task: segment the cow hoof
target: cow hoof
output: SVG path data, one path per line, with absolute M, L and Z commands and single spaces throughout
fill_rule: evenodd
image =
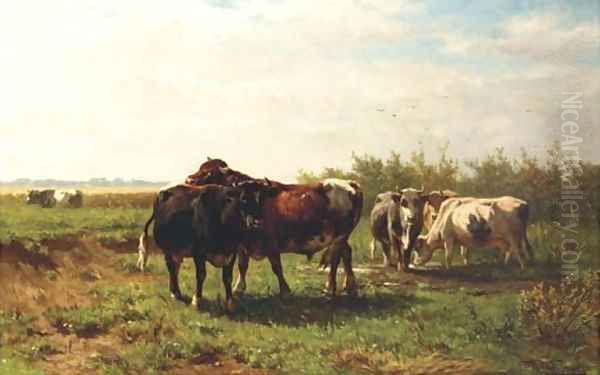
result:
M 191 306 L 195 307 L 196 309 L 200 309 L 201 301 L 202 300 L 195 295 L 194 295 L 191 302 Z
M 187 304 L 191 303 L 192 299 L 182 294 L 177 294 L 171 293 L 171 298 L 175 299 L 176 300 Z
M 245 293 L 246 289 L 246 285 L 239 282 L 234 286 L 234 288 L 233 292 L 237 295 L 242 295 Z
M 288 299 L 292 294 L 290 290 L 288 289 L 282 289 L 279 294 L 280 298 L 284 299 Z
M 397 270 L 397 272 L 403 272 L 404 270 L 404 268 L 401 262 L 398 262 L 396 266 Z
M 225 306 L 227 313 L 232 314 L 235 312 L 236 307 L 235 303 L 233 299 L 232 299 L 225 301 Z

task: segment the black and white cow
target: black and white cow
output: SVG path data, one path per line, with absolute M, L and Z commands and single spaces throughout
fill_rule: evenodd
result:
M 83 206 L 83 193 L 79 190 L 65 190 L 46 189 L 42 190 L 29 190 L 26 197 L 26 204 L 37 204 L 44 208 L 51 208 L 58 205 L 66 207 L 79 208 Z
M 371 244 L 371 256 L 374 257 L 376 243 L 380 242 L 384 252 L 384 264 L 389 266 L 390 248 L 394 250 L 398 256 L 397 270 L 408 270 L 411 255 L 416 239 L 423 227 L 423 212 L 425 204 L 429 200 L 429 195 L 424 193 L 423 189 L 406 188 L 398 192 L 388 192 L 379 194 L 376 199 L 375 205 L 371 213 L 371 232 L 373 236 Z
M 55 189 L 45 189 L 43 190 L 29 190 L 25 200 L 27 204 L 34 204 L 39 205 L 44 208 L 51 208 L 56 206 L 57 201 L 55 197 Z

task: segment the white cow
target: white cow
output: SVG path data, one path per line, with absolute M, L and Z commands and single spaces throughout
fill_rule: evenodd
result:
M 531 249 L 526 236 L 526 228 L 528 216 L 528 203 L 517 198 L 507 196 L 499 198 L 450 198 L 443 203 L 436 219 L 428 234 L 419 236 L 415 247 L 419 254 L 415 264 L 421 265 L 427 263 L 431 258 L 434 250 L 443 247 L 445 251 L 445 268 L 449 268 L 451 264 L 453 249 L 455 243 L 461 246 L 461 253 L 467 264 L 467 248 L 474 247 L 496 247 L 505 253 L 505 265 L 512 255 L 516 258 L 523 270 L 525 265 L 521 256 L 523 245 L 527 248 L 525 255 L 528 259 L 531 255 Z

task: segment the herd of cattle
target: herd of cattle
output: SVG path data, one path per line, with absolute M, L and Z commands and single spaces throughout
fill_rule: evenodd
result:
M 83 193 L 79 190 L 63 190 L 46 189 L 42 190 L 29 190 L 26 196 L 26 203 L 39 205 L 44 208 L 52 208 L 58 205 L 67 207 L 80 208 L 83 206 Z
M 257 179 L 232 169 L 223 160 L 210 158 L 183 182 L 164 187 L 155 198 L 152 215 L 145 224 L 138 248 L 138 266 L 143 272 L 148 260 L 148 231 L 152 221 L 154 241 L 163 252 L 169 275 L 169 287 L 172 297 L 181 300 L 186 299 L 179 289 L 178 274 L 184 257 L 192 257 L 195 263 L 197 286 L 191 302 L 197 307 L 202 297 L 203 283 L 206 276 L 206 262 L 223 269 L 222 274 L 228 311 L 233 309 L 233 291 L 241 293 L 246 290 L 246 276 L 250 258 L 257 260 L 267 258 L 278 281 L 281 295 L 289 295 L 290 289 L 285 279 L 281 259 L 282 253 L 296 253 L 310 257 L 323 249 L 320 265 L 329 268 L 326 290 L 333 295 L 337 292 L 336 276 L 339 263 L 343 264 L 345 275 L 343 289 L 349 293 L 356 293 L 358 286 L 352 265 L 352 250 L 348 239 L 361 218 L 363 194 L 358 183 L 351 180 L 329 179 L 313 184 L 285 184 L 267 179 Z M 372 236 L 370 257 L 374 258 L 377 242 L 382 247 L 386 267 L 391 264 L 392 251 L 397 254 L 398 271 L 408 271 L 431 260 L 434 249 L 442 248 L 445 252 L 444 267 L 450 268 L 454 246 L 458 244 L 466 265 L 469 248 L 497 248 L 504 256 L 505 264 L 514 256 L 522 269 L 533 256 L 526 229 L 529 211 L 527 202 L 508 196 L 491 199 L 460 197 L 449 189 L 427 192 L 422 189 L 406 188 L 399 191 L 380 193 L 369 218 Z M 48 208 L 59 204 L 69 207 L 82 207 L 84 194 L 77 190 L 48 190 L 29 190 L 26 200 L 28 204 L 36 204 Z M 237 256 L 239 275 L 234 288 L 232 284 L 233 268 Z
M 363 194 L 358 183 L 350 180 L 329 179 L 313 184 L 285 184 L 267 179 L 257 179 L 232 169 L 223 160 L 210 158 L 181 184 L 173 184 L 164 188 L 157 194 L 152 213 L 140 237 L 138 266 L 142 271 L 147 264 L 148 230 L 152 222 L 155 243 L 163 252 L 169 275 L 169 287 L 172 297 L 181 300 L 185 299 L 179 288 L 178 275 L 183 258 L 192 257 L 195 263 L 197 286 L 191 303 L 197 307 L 201 299 L 207 261 L 214 266 L 223 268 L 222 275 L 228 311 L 233 309 L 233 291 L 244 292 L 246 288 L 246 274 L 250 258 L 257 260 L 267 258 L 278 281 L 281 294 L 289 294 L 290 290 L 283 273 L 281 253 L 303 254 L 310 258 L 322 249 L 321 265 L 330 267 L 325 289 L 335 296 L 337 268 L 342 261 L 345 273 L 344 291 L 355 294 L 358 286 L 352 267 L 352 250 L 348 239 L 360 220 L 363 203 Z M 513 255 L 522 267 L 533 256 L 526 232 L 529 208 L 527 202 L 513 197 L 486 199 L 460 197 L 448 190 L 425 193 L 424 189 L 406 188 L 396 192 L 378 194 L 371 216 L 371 255 L 374 256 L 376 243 L 380 243 L 384 253 L 385 264 L 389 265 L 392 248 L 398 255 L 398 270 L 409 271 L 412 266 L 428 263 L 436 247 L 445 249 L 445 267 L 450 267 L 454 245 L 458 243 L 466 264 L 468 247 L 495 247 L 505 254 L 505 264 Z M 233 268 L 238 256 L 239 276 L 233 289 L 232 284 Z M 420 234 L 424 226 L 427 231 L 426 235 Z

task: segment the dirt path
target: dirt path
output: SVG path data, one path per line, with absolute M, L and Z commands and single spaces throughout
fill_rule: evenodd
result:
M 475 264 L 467 266 L 457 266 L 449 270 L 442 269 L 441 265 L 431 261 L 427 268 L 414 269 L 409 272 L 398 272 L 395 267 L 383 267 L 382 265 L 362 264 L 355 266 L 354 271 L 361 283 L 368 283 L 378 288 L 385 288 L 401 290 L 414 290 L 418 288 L 425 288 L 431 290 L 453 293 L 462 288 L 475 295 L 481 295 L 516 292 L 529 288 L 540 281 L 539 279 L 523 277 L 511 277 L 512 269 L 505 269 L 503 265 L 489 264 Z M 315 272 L 314 267 L 304 265 L 297 267 L 303 272 Z M 339 269 L 338 274 L 343 273 L 343 270 Z M 329 270 L 319 270 L 324 273 Z

